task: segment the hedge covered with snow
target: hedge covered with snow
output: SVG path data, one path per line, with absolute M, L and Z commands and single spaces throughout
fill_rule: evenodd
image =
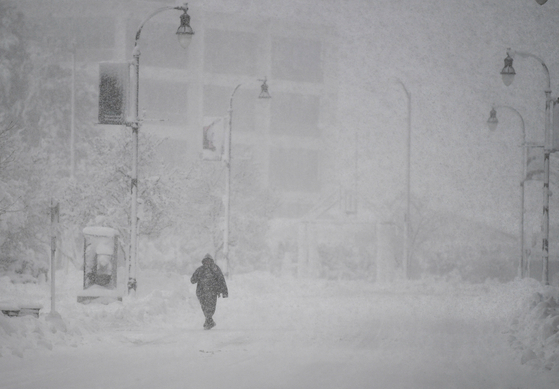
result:
M 531 365 L 539 369 L 545 369 L 559 372 L 559 288 L 550 286 L 542 286 L 534 280 L 526 280 L 525 282 L 531 284 L 529 289 L 534 290 L 525 299 L 516 317 L 512 320 L 511 325 L 509 339 L 511 345 L 521 356 L 521 363 Z

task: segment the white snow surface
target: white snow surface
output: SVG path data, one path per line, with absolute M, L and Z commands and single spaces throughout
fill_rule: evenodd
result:
M 40 316 L 8 317 L 0 314 L 0 388 L 369 388 L 466 388 L 549 389 L 559 387 L 559 289 L 544 286 L 533 280 L 518 280 L 508 283 L 488 282 L 474 285 L 451 279 L 396 282 L 382 285 L 363 281 L 333 281 L 276 277 L 264 272 L 236 275 L 228 281 L 229 299 L 219 299 L 215 319 L 217 326 L 209 331 L 202 330 L 203 316 L 188 275 L 143 270 L 138 278 L 139 293 L 120 302 L 80 304 L 75 300 L 84 273 L 72 270 L 57 272 L 56 314 L 50 314 L 50 286 L 46 284 L 13 284 L 8 277 L 0 278 L 0 300 L 14 304 L 31 302 L 43 305 Z

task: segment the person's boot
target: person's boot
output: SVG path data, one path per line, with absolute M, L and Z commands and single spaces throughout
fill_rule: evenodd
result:
M 209 318 L 208 321 L 208 325 L 204 327 L 206 328 L 204 329 L 208 329 L 208 330 L 214 327 L 215 327 L 216 323 L 215 322 L 213 319 L 214 318 Z

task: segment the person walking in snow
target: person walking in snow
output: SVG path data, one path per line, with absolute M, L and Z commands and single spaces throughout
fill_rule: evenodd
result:
M 206 254 L 202 261 L 202 266 L 196 269 L 191 278 L 191 284 L 197 284 L 196 293 L 205 317 L 204 329 L 208 330 L 214 327 L 216 324 L 213 318 L 216 309 L 217 297 L 221 295 L 224 299 L 228 297 L 228 291 L 225 279 L 221 270 L 215 263 L 210 254 Z

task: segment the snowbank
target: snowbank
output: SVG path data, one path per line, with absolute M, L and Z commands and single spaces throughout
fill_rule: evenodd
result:
M 559 372 L 559 288 L 549 286 L 545 287 L 534 280 L 526 280 L 521 286 L 526 292 L 522 302 L 522 307 L 511 322 L 509 341 L 511 345 L 521 356 L 521 363 L 531 365 L 539 369 L 545 369 Z
M 363 305 L 363 294 L 420 295 L 422 304 L 430 304 L 434 295 L 451 304 L 466 295 L 485 302 L 461 307 L 461 315 L 479 321 L 482 315 L 504 325 L 500 333 L 508 333 L 510 344 L 517 355 L 519 362 L 537 369 L 559 370 L 559 288 L 541 286 L 538 282 L 529 279 L 503 283 L 489 281 L 483 284 L 470 284 L 457 280 L 439 280 L 429 279 L 411 282 L 397 282 L 386 284 L 377 284 L 360 281 L 337 281 L 279 278 L 265 272 L 255 272 L 237 276 L 228 281 L 231 297 L 248 310 L 252 320 L 261 321 L 266 325 L 270 315 L 290 315 L 303 296 L 313 308 L 308 314 L 308 320 L 315 320 L 325 327 L 336 325 L 336 318 L 331 311 L 321 312 L 322 306 L 336 299 L 340 301 L 338 315 L 350 315 L 357 309 L 366 310 L 375 309 Z M 57 273 L 56 314 L 50 315 L 50 288 L 48 284 L 14 284 L 9 277 L 0 277 L 0 295 L 5 303 L 19 304 L 25 301 L 43 305 L 40 316 L 8 317 L 0 314 L 0 356 L 15 355 L 24 358 L 27 353 L 46 351 L 59 347 L 76 347 L 93 342 L 103 341 L 118 332 L 151 329 L 158 331 L 170 331 L 187 327 L 198 328 L 203 320 L 195 294 L 195 285 L 191 285 L 188 275 L 143 270 L 138 277 L 138 294 L 134 297 L 124 297 L 123 302 L 79 304 L 76 297 L 83 282 L 83 273 L 75 270 L 67 273 L 63 270 Z M 225 313 L 230 307 L 224 303 L 217 311 Z M 436 312 L 439 307 L 425 305 L 425 309 Z
M 135 298 L 125 297 L 122 302 L 115 302 L 111 299 L 109 304 L 98 303 L 82 304 L 77 302 L 77 296 L 83 283 L 83 273 L 75 270 L 68 273 L 61 271 L 57 272 L 57 287 L 54 314 L 50 314 L 50 286 L 46 284 L 14 284 L 9 277 L 0 277 L 0 293 L 2 305 L 15 307 L 33 303 L 43 307 L 38 318 L 32 316 L 14 317 L 0 315 L 0 356 L 15 355 L 22 357 L 27 353 L 36 350 L 51 350 L 55 347 L 64 346 L 76 347 L 92 342 L 103 340 L 104 329 L 131 329 L 148 326 L 156 326 L 164 329 L 177 323 L 174 319 L 194 310 L 193 298 L 183 277 L 179 275 L 163 274 L 144 274 L 139 280 L 140 290 Z M 156 284 L 162 289 L 155 288 Z

